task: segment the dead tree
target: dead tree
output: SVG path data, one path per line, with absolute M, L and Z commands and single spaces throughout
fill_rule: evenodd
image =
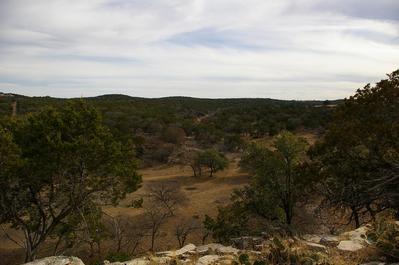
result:
M 198 221 L 197 223 L 195 219 L 190 220 L 186 220 L 184 219 L 179 222 L 178 222 L 175 227 L 175 235 L 178 242 L 180 248 L 184 246 L 188 236 L 193 232 L 201 227 L 199 226 Z
M 170 216 L 174 216 L 177 205 L 182 196 L 179 192 L 178 188 L 174 187 L 171 185 L 167 185 L 166 183 L 162 183 L 162 184 L 151 187 L 149 193 L 148 197 L 149 197 L 153 204 L 159 205 L 165 208 L 169 211 Z
M 128 217 L 118 216 L 115 217 L 108 215 L 108 228 L 110 235 L 110 239 L 115 242 L 115 252 L 118 253 L 123 251 L 131 255 L 135 254 L 145 235 L 141 227 L 137 227 Z
M 150 251 L 154 251 L 155 247 L 155 242 L 157 238 L 160 234 L 160 228 L 167 218 L 171 216 L 169 210 L 164 207 L 156 206 L 155 205 L 146 209 L 145 210 L 144 215 L 146 222 L 147 229 L 149 230 L 149 234 L 151 241 Z

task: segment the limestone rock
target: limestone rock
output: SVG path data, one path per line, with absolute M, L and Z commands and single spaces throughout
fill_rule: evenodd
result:
M 169 251 L 157 252 L 156 255 L 159 256 L 166 256 L 170 257 L 181 256 L 185 254 L 190 252 L 194 252 L 196 250 L 196 246 L 193 244 L 189 244 L 175 251 Z
M 171 263 L 169 262 L 173 259 L 170 257 L 152 257 L 151 259 L 151 263 L 155 262 L 157 264 L 162 265 L 166 265 Z
M 80 259 L 76 257 L 58 256 L 52 256 L 37 260 L 27 263 L 24 264 L 26 265 L 84 265 L 84 264 Z
M 213 243 L 209 244 L 197 247 L 196 250 L 199 253 L 207 253 L 212 252 L 224 254 L 236 254 L 240 251 L 239 250 L 233 247 L 229 246 L 225 246 L 221 244 L 216 243 Z
M 307 246 L 316 250 L 325 250 L 327 249 L 326 246 L 319 244 L 311 242 L 305 241 L 304 242 Z
M 220 256 L 216 255 L 206 255 L 201 257 L 197 260 L 196 265 L 208 265 L 213 263 L 219 260 L 220 258 Z
M 180 249 L 175 251 L 175 255 L 178 256 L 182 255 L 188 252 L 195 251 L 196 247 L 194 244 L 189 244 L 185 246 Z
M 343 240 L 345 241 L 340 241 L 340 242 L 337 247 L 338 249 L 346 251 L 350 251 L 354 252 L 359 250 L 363 248 L 364 248 L 364 246 L 361 242 L 357 241 L 347 240 Z
M 338 236 L 330 235 L 323 235 L 320 240 L 320 243 L 324 245 L 331 246 L 336 246 L 340 243 L 339 242 Z
M 348 240 L 363 242 L 365 242 L 367 238 L 367 233 L 369 230 L 369 226 L 363 226 L 359 228 L 358 228 L 355 230 L 343 233 L 342 235 L 343 237 L 347 237 L 349 238 Z
M 124 263 L 126 262 L 121 263 L 124 265 L 146 265 L 150 264 L 150 261 L 148 259 L 144 258 L 137 258 L 139 259 L 135 259 L 131 261 Z
M 320 242 L 321 238 L 319 235 L 310 234 L 306 234 L 303 236 L 302 237 L 305 241 L 314 243 L 318 244 Z
M 355 230 L 347 232 L 342 234 L 341 237 L 346 238 L 346 240 L 340 241 L 337 247 L 338 249 L 346 251 L 353 251 L 351 252 L 357 251 L 365 247 L 365 246 L 370 243 L 367 241 L 367 233 L 370 228 L 371 227 L 366 225 L 359 228 Z
M 123 262 L 117 262 L 111 263 L 108 265 L 148 265 L 150 264 L 150 260 L 147 258 L 137 258 L 132 260 Z
M 233 245 L 234 246 L 240 249 L 253 249 L 256 245 L 260 245 L 262 243 L 263 239 L 262 237 L 256 237 L 244 236 L 242 237 L 232 238 L 231 241 Z

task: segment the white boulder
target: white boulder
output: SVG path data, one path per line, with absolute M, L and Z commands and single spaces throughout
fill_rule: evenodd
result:
M 306 234 L 301 237 L 305 240 L 305 241 L 315 243 L 319 243 L 321 239 L 322 238 L 318 235 L 310 234 Z
M 361 242 L 357 241 L 347 240 L 343 240 L 345 241 L 340 241 L 340 242 L 337 247 L 337 248 L 341 250 L 354 252 L 359 250 L 363 248 L 364 248 L 364 246 Z
M 355 230 L 347 232 L 342 234 L 341 237 L 346 238 L 346 240 L 340 241 L 337 247 L 338 249 L 346 251 L 353 251 L 351 252 L 357 251 L 365 247 L 365 246 L 370 243 L 367 241 L 367 233 L 371 227 L 366 225 L 359 228 Z
M 108 265 L 146 265 L 150 264 L 150 260 L 147 258 L 137 258 L 129 261 L 119 262 L 108 263 L 110 264 Z
M 335 246 L 339 244 L 339 240 L 338 236 L 330 235 L 323 235 L 320 240 L 321 245 L 322 244 Z
M 213 243 L 209 244 L 197 247 L 196 250 L 199 253 L 207 253 L 211 251 L 216 253 L 227 254 L 236 254 L 240 251 L 239 250 L 231 246 L 225 246 L 221 244 L 216 243 Z
M 311 242 L 305 241 L 303 242 L 309 247 L 316 250 L 325 250 L 327 249 L 326 246 L 319 244 Z
M 206 255 L 201 257 L 197 260 L 196 265 L 208 265 L 213 263 L 219 260 L 220 258 L 220 256 L 216 255 Z
M 80 259 L 76 257 L 58 256 L 52 256 L 37 260 L 27 263 L 24 264 L 26 265 L 84 265 L 84 264 Z
M 191 253 L 195 251 L 196 250 L 196 246 L 193 244 L 188 244 L 180 249 L 173 251 L 169 251 L 157 252 L 156 255 L 159 256 L 163 256 L 174 257 L 181 256 L 187 253 Z

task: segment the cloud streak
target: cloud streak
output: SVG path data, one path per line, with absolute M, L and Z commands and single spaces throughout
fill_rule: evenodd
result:
M 123 0 L 37 0 L 33 2 L 20 0 L 2 0 L 0 4 L 0 91 L 4 91 L 32 95 L 47 95 L 63 97 L 90 96 L 106 93 L 122 93 L 135 96 L 156 97 L 177 95 L 203 97 L 269 97 L 287 99 L 329 99 L 346 97 L 368 82 L 375 82 L 385 74 L 398 68 L 399 54 L 399 5 L 396 0 L 380 0 L 377 5 L 371 0 L 345 0 L 330 1 L 312 0 L 286 0 L 276 1 L 254 0 L 155 0 L 149 1 Z

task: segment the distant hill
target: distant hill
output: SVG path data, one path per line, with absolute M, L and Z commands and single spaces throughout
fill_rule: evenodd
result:
M 134 97 L 118 94 L 112 94 L 93 97 L 82 98 L 96 107 L 103 115 L 105 123 L 119 135 L 127 135 L 139 131 L 155 133 L 169 126 L 175 126 L 183 128 L 188 135 L 203 133 L 215 134 L 218 138 L 222 138 L 227 134 L 247 134 L 255 136 L 260 136 L 264 134 L 274 134 L 282 129 L 293 130 L 300 128 L 306 128 L 313 129 L 323 127 L 334 108 L 330 107 L 340 104 L 343 100 L 327 101 L 310 101 L 280 100 L 265 98 L 237 98 L 213 99 L 181 97 L 147 98 Z M 65 99 L 49 97 L 31 97 L 7 93 L 0 93 L 0 116 L 10 116 L 12 111 L 11 103 L 17 100 L 17 114 L 22 115 L 36 111 L 47 106 L 56 106 L 75 99 Z

